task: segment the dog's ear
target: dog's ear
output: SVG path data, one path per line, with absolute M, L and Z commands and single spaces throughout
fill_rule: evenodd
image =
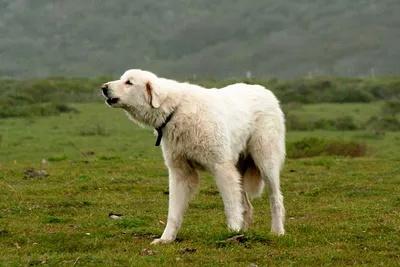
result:
M 166 98 L 166 94 L 160 90 L 158 86 L 148 81 L 146 84 L 146 100 L 151 104 L 153 108 L 159 108 Z

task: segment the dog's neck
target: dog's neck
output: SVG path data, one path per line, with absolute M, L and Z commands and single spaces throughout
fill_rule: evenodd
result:
M 167 98 L 160 108 L 155 109 L 153 108 L 149 109 L 144 107 L 127 106 L 123 108 L 131 119 L 133 121 L 137 124 L 143 127 L 150 127 L 156 130 L 158 134 L 157 143 L 156 141 L 156 146 L 159 146 L 162 136 L 162 131 L 167 124 L 168 124 L 176 110 L 181 100 L 181 96 L 179 95 L 174 98 Z
M 157 139 L 155 145 L 155 146 L 159 146 L 162 138 L 164 128 L 171 119 L 174 113 L 174 109 L 166 118 L 165 120 L 160 126 L 156 127 L 155 128 L 158 134 Z

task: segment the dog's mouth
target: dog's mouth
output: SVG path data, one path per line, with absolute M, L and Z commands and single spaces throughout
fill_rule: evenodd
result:
M 118 98 L 107 98 L 106 101 L 107 104 L 111 106 L 112 106 L 119 103 L 120 99 Z

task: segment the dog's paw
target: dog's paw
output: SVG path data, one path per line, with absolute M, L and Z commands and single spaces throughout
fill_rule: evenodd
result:
M 273 228 L 271 231 L 271 233 L 275 234 L 279 236 L 286 234 L 285 233 L 285 231 L 283 227 L 276 227 L 278 228 Z
M 271 233 L 275 234 L 279 236 L 281 236 L 285 234 L 285 232 L 283 229 L 282 231 L 274 232 L 271 231 Z
M 233 222 L 228 222 L 228 229 L 233 232 L 240 232 L 244 227 L 244 222 L 242 221 L 231 221 Z
M 272 222 L 271 227 L 271 233 L 278 235 L 284 235 L 285 232 L 283 222 L 281 221 L 277 221 L 279 222 Z
M 151 245 L 168 244 L 172 243 L 174 240 L 169 240 L 158 238 L 160 239 L 156 239 L 151 242 Z

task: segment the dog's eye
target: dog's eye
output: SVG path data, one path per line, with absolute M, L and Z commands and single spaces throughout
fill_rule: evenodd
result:
M 128 79 L 125 83 L 125 84 L 130 85 L 132 85 L 131 81 L 129 80 Z

